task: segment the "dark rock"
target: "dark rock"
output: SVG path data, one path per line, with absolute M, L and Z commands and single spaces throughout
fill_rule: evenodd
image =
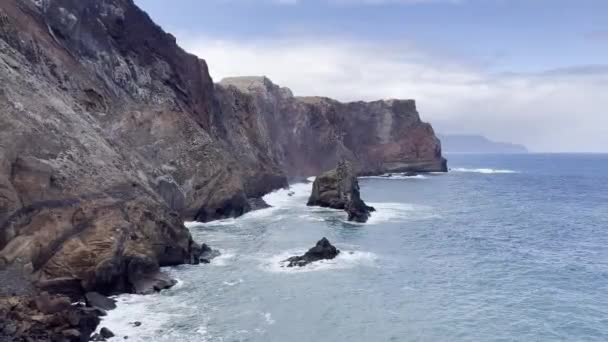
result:
M 51 297 L 47 292 L 42 292 L 35 300 L 36 306 L 39 311 L 46 314 L 52 314 L 63 311 L 67 310 L 71 306 L 71 302 L 69 298 L 62 296 Z
M 185 196 L 179 186 L 172 177 L 168 176 L 161 176 L 156 179 L 156 189 L 160 196 L 164 199 L 167 204 L 172 210 L 181 211 L 185 208 L 185 203 L 186 201 Z
M 68 329 L 63 331 L 62 330 L 62 335 L 66 337 L 68 340 L 73 341 L 78 341 L 80 340 L 81 334 L 78 330 L 74 329 Z
M 88 306 L 93 307 L 99 308 L 106 311 L 116 309 L 116 301 L 112 299 L 102 295 L 96 292 L 89 292 L 85 294 L 86 302 Z
M 132 322 L 131 325 L 135 326 L 133 327 L 138 327 L 142 325 L 142 323 L 138 321 L 134 321 L 136 322 Z
M 252 211 L 264 209 L 272 207 L 266 203 L 262 198 L 250 198 L 248 200 L 251 210 Z
M 99 342 L 106 341 L 106 339 L 102 337 L 99 333 L 95 333 L 90 337 L 90 341 Z
M 77 304 L 73 305 L 65 305 L 67 297 L 51 295 L 44 293 L 36 297 L 27 296 L 15 297 L 0 297 L 0 341 L 86 341 L 99 323 L 99 317 L 95 312 L 84 310 L 85 308 Z
M 201 252 L 200 261 L 203 263 L 207 264 L 211 262 L 211 260 L 217 257 L 222 254 L 218 251 L 218 250 L 210 248 L 207 244 L 203 244 L 201 247 Z
M 112 331 L 105 327 L 102 327 L 100 330 L 100 336 L 106 339 L 108 339 L 114 337 L 115 335 Z
M 341 161 L 336 169 L 324 173 L 316 178 L 313 184 L 313 189 L 307 204 L 309 206 L 316 206 L 327 207 L 337 209 L 344 209 L 348 214 L 348 221 L 367 222 L 371 212 L 376 210 L 372 207 L 368 206 L 361 200 L 359 186 L 356 173 L 349 162 L 345 161 Z
M 319 241 L 317 242 L 316 246 L 308 250 L 304 255 L 300 256 L 296 256 L 288 258 L 285 262 L 288 262 L 287 267 L 301 267 L 313 262 L 326 259 L 333 259 L 341 252 L 335 247 L 324 237 Z
M 132 278 L 133 292 L 139 294 L 149 294 L 173 287 L 178 282 L 171 278 L 165 273 L 159 271 L 155 273 L 151 274 L 143 274 L 136 276 Z

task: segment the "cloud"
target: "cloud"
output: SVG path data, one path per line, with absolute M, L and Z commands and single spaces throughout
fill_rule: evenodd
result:
M 189 35 L 179 35 L 181 46 L 207 60 L 215 81 L 227 76 L 250 75 L 266 75 L 276 83 L 291 88 L 296 95 L 319 95 L 332 97 L 343 101 L 372 100 L 383 98 L 414 98 L 424 119 L 433 123 L 437 130 L 447 133 L 480 133 L 497 140 L 523 143 L 537 151 L 584 151 L 595 152 L 608 150 L 608 115 L 602 112 L 608 105 L 608 97 L 604 95 L 608 84 L 608 66 L 583 66 L 525 74 L 519 73 L 507 73 L 495 74 L 481 68 L 436 56 L 418 47 L 402 42 L 381 43 L 361 42 L 336 37 L 323 39 L 302 37 L 282 39 L 254 40 L 221 40 Z

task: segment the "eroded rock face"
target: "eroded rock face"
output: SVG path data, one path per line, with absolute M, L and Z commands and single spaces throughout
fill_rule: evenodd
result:
M 296 256 L 288 258 L 285 262 L 287 262 L 287 267 L 302 267 L 314 262 L 321 260 L 329 260 L 334 258 L 341 252 L 335 247 L 325 238 L 320 239 L 315 246 L 307 251 L 304 255 L 300 256 Z
M 221 105 L 222 120 L 216 120 L 218 127 L 229 124 L 230 129 L 225 129 L 225 139 L 234 145 L 243 144 L 241 133 L 237 135 L 232 122 L 247 122 L 249 126 L 256 128 L 256 133 L 250 141 L 270 153 L 268 160 L 274 161 L 291 177 L 316 175 L 332 168 L 341 160 L 345 158 L 355 165 L 361 174 L 380 174 L 392 172 L 414 172 L 447 171 L 446 161 L 441 154 L 441 145 L 430 125 L 421 121 L 414 100 L 384 100 L 372 102 L 342 103 L 328 98 L 316 97 L 294 97 L 289 89 L 277 86 L 265 77 L 235 77 L 222 80 L 216 87 L 216 95 Z
M 367 206 L 360 197 L 360 191 L 356 173 L 350 163 L 346 161 L 341 161 L 336 168 L 322 174 L 315 179 L 310 197 L 307 204 L 309 206 L 319 206 L 345 210 L 348 214 L 348 220 L 362 223 L 367 222 L 371 212 L 375 211 L 374 207 Z
M 16 296 L 6 297 L 0 297 L 0 341 L 71 341 L 75 342 L 88 341 L 91 334 L 99 323 L 99 314 L 93 309 L 86 308 L 79 305 L 70 305 L 70 298 L 59 296 L 52 296 L 47 293 L 43 293 L 36 297 L 20 297 Z

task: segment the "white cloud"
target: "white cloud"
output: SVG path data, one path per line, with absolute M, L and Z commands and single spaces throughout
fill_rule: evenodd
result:
M 363 43 L 334 38 L 321 39 L 297 38 L 253 41 L 219 40 L 182 35 L 180 42 L 186 49 L 207 60 L 215 81 L 227 76 L 250 75 L 266 75 L 276 83 L 291 88 L 296 95 L 319 95 L 332 97 L 344 101 L 386 98 L 414 98 L 424 119 L 433 123 L 437 130 L 448 133 L 482 133 L 493 139 L 523 143 L 537 151 L 586 151 L 595 152 L 608 150 L 608 116 L 601 112 L 608 106 L 605 90 L 608 83 L 608 67 L 590 67 L 534 74 L 492 74 L 481 69 L 438 58 L 422 50 L 404 43 Z

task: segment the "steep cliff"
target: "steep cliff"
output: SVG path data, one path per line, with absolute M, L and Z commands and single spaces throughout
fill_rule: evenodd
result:
M 250 209 L 249 199 L 286 185 L 288 176 L 314 175 L 331 168 L 342 158 L 350 159 L 362 173 L 406 171 L 440 171 L 446 169 L 439 142 L 429 125 L 421 121 L 412 100 L 342 103 L 327 98 L 298 98 L 264 78 L 233 78 L 214 86 L 205 62 L 179 48 L 173 36 L 162 31 L 130 0 L 3 0 L 0 4 L 0 192 L 0 274 L 19 264 L 39 287 L 78 291 L 95 290 L 105 293 L 131 291 L 134 283 L 128 276 L 139 270 L 154 272 L 159 266 L 197 262 L 200 249 L 182 223 L 183 219 L 204 221 L 240 215 Z M 11 291 L 23 290 L 18 284 Z
M 353 161 L 360 174 L 414 171 L 446 171 L 446 163 L 441 154 L 441 145 L 430 125 L 421 121 L 413 100 L 383 100 L 372 102 L 342 103 L 328 98 L 316 97 L 294 97 L 289 89 L 277 86 L 265 77 L 235 77 L 222 80 L 216 90 L 222 109 L 239 113 L 241 117 L 250 117 L 258 128 L 255 132 L 260 132 L 268 138 L 261 140 L 261 146 L 288 175 L 307 176 L 315 175 L 333 168 L 343 158 Z

